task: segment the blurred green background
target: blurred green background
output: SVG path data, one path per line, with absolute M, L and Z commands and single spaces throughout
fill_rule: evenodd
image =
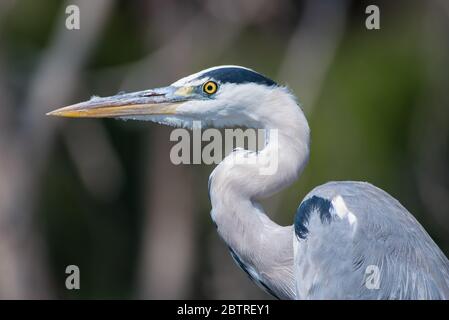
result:
M 270 298 L 247 278 L 235 265 L 210 221 L 207 179 L 214 166 L 170 164 L 170 129 L 150 123 L 97 120 L 67 121 L 44 116 L 47 111 L 98 95 L 111 95 L 121 90 L 135 91 L 168 84 L 181 77 L 213 65 L 234 64 L 250 67 L 291 88 L 302 102 L 312 130 L 311 159 L 302 177 L 292 186 L 264 203 L 269 214 L 278 223 L 291 225 L 295 211 L 304 195 L 315 186 L 331 180 L 367 180 L 390 193 L 414 214 L 445 253 L 449 253 L 449 2 L 443 0 L 421 1 L 277 1 L 263 0 L 145 1 L 81 0 L 63 1 L 1 0 L 0 5 L 0 298 L 196 298 L 217 299 Z M 65 268 L 71 264 L 79 266 L 81 273 L 81 290 L 67 290 Z M 80 7 L 80 30 L 67 30 L 65 9 L 71 3 Z M 380 7 L 380 30 L 367 30 L 365 9 L 371 3 Z

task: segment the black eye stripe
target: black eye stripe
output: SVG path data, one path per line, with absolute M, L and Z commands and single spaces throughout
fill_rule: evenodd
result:
M 216 80 L 222 83 L 232 83 L 236 84 L 249 83 L 254 83 L 269 86 L 277 86 L 276 82 L 268 78 L 263 75 L 251 70 L 246 69 L 237 67 L 224 67 L 209 71 L 201 75 L 201 78 L 208 78 Z

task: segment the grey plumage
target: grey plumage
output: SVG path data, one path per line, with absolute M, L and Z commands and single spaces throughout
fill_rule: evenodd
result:
M 316 188 L 307 195 L 303 202 L 314 197 L 331 200 L 339 196 L 343 199 L 347 207 L 357 218 L 357 226 L 353 229 L 346 219 L 340 219 L 335 212 L 336 208 L 330 207 L 331 221 L 327 223 L 318 217 L 324 213 L 319 211 L 321 207 L 316 207 L 311 215 L 307 224 L 309 232 L 303 240 L 296 232 L 295 274 L 299 275 L 296 285 L 298 298 L 321 299 L 449 299 L 449 261 L 418 222 L 398 201 L 382 190 L 368 183 L 358 182 L 330 182 Z M 366 287 L 366 271 L 369 265 L 379 267 L 379 289 Z

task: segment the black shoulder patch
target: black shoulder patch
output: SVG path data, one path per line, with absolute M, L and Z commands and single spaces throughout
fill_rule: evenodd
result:
M 295 217 L 294 223 L 296 236 L 301 239 L 305 239 L 309 231 L 306 226 L 309 222 L 310 214 L 315 211 L 320 214 L 320 218 L 322 223 L 330 223 L 331 219 L 331 215 L 330 210 L 332 206 L 331 202 L 327 199 L 322 198 L 317 196 L 312 196 L 312 197 L 302 202 L 297 211 Z
M 201 75 L 201 78 L 205 77 L 209 77 L 218 81 L 222 83 L 233 83 L 237 84 L 248 83 L 255 83 L 264 85 L 269 86 L 273 86 L 278 85 L 274 81 L 258 73 L 244 68 L 232 67 L 224 67 L 209 71 Z

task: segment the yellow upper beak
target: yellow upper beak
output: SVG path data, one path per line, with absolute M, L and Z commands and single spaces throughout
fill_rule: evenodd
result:
M 174 95 L 175 88 L 167 87 L 151 90 L 124 94 L 108 97 L 94 97 L 90 100 L 65 107 L 47 113 L 47 115 L 64 117 L 81 118 L 105 118 L 126 117 L 152 115 L 162 115 L 175 114 L 180 103 L 186 100 Z

